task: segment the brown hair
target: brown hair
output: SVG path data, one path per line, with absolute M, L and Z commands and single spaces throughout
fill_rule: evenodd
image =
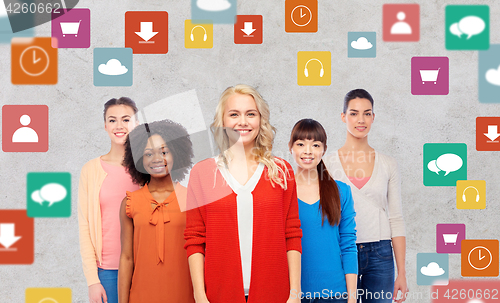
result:
M 339 190 L 335 181 L 329 173 L 322 159 L 317 165 L 317 169 L 319 181 L 319 190 L 320 196 L 319 209 L 322 213 L 322 225 L 324 222 L 325 216 L 328 220 L 329 224 L 333 226 L 340 223 L 341 213 L 341 207 Z M 320 123 L 312 119 L 302 119 L 296 123 L 292 130 L 289 143 L 289 148 L 291 148 L 294 142 L 298 140 L 303 140 L 307 139 L 322 142 L 326 150 L 327 144 L 327 138 L 326 131 Z
M 135 115 L 138 111 L 138 109 L 135 102 L 131 99 L 127 97 L 121 97 L 117 99 L 113 98 L 107 101 L 104 105 L 104 109 L 103 114 L 105 122 L 106 120 L 106 113 L 109 108 L 110 107 L 116 105 L 124 105 L 128 106 L 132 108 Z

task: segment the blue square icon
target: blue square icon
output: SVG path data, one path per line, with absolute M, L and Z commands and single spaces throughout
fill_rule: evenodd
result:
M 500 103 L 500 44 L 491 44 L 489 50 L 479 51 L 479 60 L 478 58 L 479 74 L 478 76 L 479 86 L 478 90 L 479 94 L 479 102 L 484 103 Z
M 32 24 L 32 27 L 22 31 L 16 32 L 18 33 L 13 33 L 11 26 L 11 21 L 7 13 L 5 5 L 4 6 L 2 2 L 0 5 L 0 43 L 10 43 L 13 37 L 34 37 L 34 28 L 35 24 L 33 14 L 23 14 L 26 16 L 19 15 L 19 17 L 15 15 L 11 16 L 13 20 L 23 18 L 22 22 Z
M 94 86 L 132 86 L 133 82 L 133 52 L 132 48 L 94 48 Z
M 448 285 L 449 277 L 449 254 L 429 253 L 417 253 L 417 285 Z
M 348 58 L 376 58 L 376 32 L 348 32 Z
M 236 24 L 237 6 L 237 0 L 191 0 L 191 20 L 211 20 L 215 24 Z

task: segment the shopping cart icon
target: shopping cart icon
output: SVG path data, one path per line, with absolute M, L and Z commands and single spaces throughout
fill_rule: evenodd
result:
M 455 234 L 442 234 L 444 241 L 444 243 L 445 245 L 450 244 L 456 245 L 457 239 L 459 233 L 458 232 Z
M 436 69 L 438 70 L 420 70 L 420 74 L 423 85 L 426 82 L 434 82 L 435 85 L 436 83 L 440 68 Z
M 60 24 L 63 36 L 64 37 L 67 35 L 74 35 L 76 38 L 78 34 L 81 21 L 81 20 L 77 22 L 60 22 Z

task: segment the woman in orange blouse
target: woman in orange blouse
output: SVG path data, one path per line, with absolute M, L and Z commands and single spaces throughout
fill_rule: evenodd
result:
M 185 196 L 185 189 L 176 182 L 183 179 L 192 164 L 191 159 L 193 155 L 192 144 L 185 128 L 171 120 L 165 120 L 137 126 L 127 139 L 124 164 L 135 182 L 144 187 L 134 192 L 127 192 L 127 197 L 123 200 L 120 212 L 122 248 L 118 276 L 118 294 L 120 303 L 146 302 L 151 303 L 194 303 L 193 293 L 186 254 L 183 248 L 184 241 L 183 234 L 186 223 L 184 208 L 178 201 L 178 196 Z

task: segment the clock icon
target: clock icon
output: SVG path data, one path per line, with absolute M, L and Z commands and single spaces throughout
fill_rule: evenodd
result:
M 483 270 L 489 267 L 493 259 L 490 250 L 483 246 L 477 246 L 470 250 L 470 251 L 468 255 L 468 261 L 470 266 L 477 270 Z
M 20 65 L 23 72 L 30 76 L 36 77 L 41 75 L 47 71 L 50 62 L 48 52 L 39 46 L 30 46 L 23 51 L 20 56 Z
M 313 17 L 311 11 L 307 6 L 303 5 L 298 5 L 292 10 L 291 15 L 291 19 L 294 24 L 300 27 L 303 27 L 308 25 L 311 21 Z

